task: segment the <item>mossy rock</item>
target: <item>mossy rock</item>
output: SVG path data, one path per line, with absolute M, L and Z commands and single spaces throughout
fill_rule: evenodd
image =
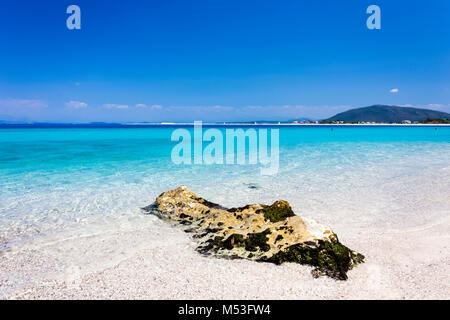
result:
M 337 280 L 345 280 L 348 278 L 346 273 L 356 265 L 364 262 L 364 256 L 351 250 L 337 241 L 333 242 L 319 240 L 318 246 L 314 247 L 302 244 L 293 245 L 284 250 L 277 253 L 264 261 L 280 264 L 284 262 L 291 262 L 310 265 L 316 268 L 313 271 L 313 276 L 317 277 L 323 274 L 325 274 Z
M 253 204 L 227 209 L 215 203 L 206 200 L 197 196 L 185 186 L 181 186 L 175 189 L 167 191 L 159 196 L 153 204 L 144 208 L 146 212 L 155 214 L 159 217 L 166 218 L 183 225 L 183 229 L 191 234 L 193 239 L 197 242 L 197 249 L 201 254 L 232 259 L 240 258 L 279 264 L 286 262 L 290 262 L 308 265 L 314 267 L 313 276 L 327 275 L 335 279 L 343 280 L 347 279 L 347 272 L 354 266 L 364 261 L 364 256 L 351 250 L 340 243 L 335 233 L 328 227 L 320 225 L 311 219 L 303 218 L 295 214 L 288 202 L 281 200 L 276 201 L 271 205 Z
M 270 250 L 270 245 L 266 243 L 269 240 L 267 236 L 271 233 L 270 229 L 267 229 L 262 232 L 258 233 L 250 233 L 248 234 L 246 239 L 245 240 L 245 248 L 247 251 L 251 251 L 253 252 L 258 250 L 258 247 L 261 251 L 266 252 Z
M 235 247 L 240 247 L 244 245 L 245 244 L 244 237 L 242 234 L 231 234 L 227 239 L 223 241 L 222 246 L 224 248 L 228 250 L 230 250 L 234 248 Z
M 265 219 L 270 221 L 273 222 L 277 222 L 285 220 L 286 218 L 295 216 L 295 214 L 292 209 L 288 202 L 283 200 L 278 200 L 273 203 L 271 206 L 263 205 L 263 209 L 260 209 L 259 212 L 263 213 Z
M 264 252 L 270 251 L 270 246 L 267 242 L 269 240 L 267 236 L 272 232 L 268 229 L 267 229 L 262 232 L 256 233 L 250 233 L 245 237 L 241 234 L 232 234 L 220 244 L 220 247 L 224 249 L 231 250 L 237 247 L 244 247 L 246 251 L 254 252 L 258 251 L 258 249 Z

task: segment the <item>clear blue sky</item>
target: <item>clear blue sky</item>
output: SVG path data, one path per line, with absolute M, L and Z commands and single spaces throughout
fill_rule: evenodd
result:
M 71 122 L 106 121 L 170 121 L 215 120 L 220 121 L 261 119 L 324 118 L 346 109 L 376 104 L 408 105 L 450 111 L 450 1 L 344 0 L 299 1 L 229 0 L 225 1 L 207 0 L 122 1 L 104 0 L 38 1 L 4 0 L 0 7 L 0 119 Z M 81 30 L 67 30 L 66 25 L 66 9 L 71 3 L 81 7 Z M 366 26 L 366 9 L 371 3 L 381 7 L 381 30 L 368 30 Z

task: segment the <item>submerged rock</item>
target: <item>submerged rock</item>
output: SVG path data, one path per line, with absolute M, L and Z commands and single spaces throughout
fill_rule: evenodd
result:
M 258 185 L 254 183 L 247 183 L 249 184 L 244 183 L 244 185 L 245 185 L 250 189 L 258 189 L 260 188 L 259 185 Z
M 199 197 L 185 186 L 181 186 L 175 189 L 162 193 L 153 204 L 143 209 L 147 212 L 172 221 L 187 227 L 186 231 L 194 233 L 193 237 L 198 243 L 197 250 L 202 254 L 228 258 L 242 258 L 251 260 L 277 263 L 292 262 L 314 266 L 313 276 L 327 275 L 335 279 L 347 280 L 347 271 L 354 266 L 364 261 L 364 256 L 348 248 L 340 243 L 336 234 L 329 228 L 321 225 L 312 220 L 295 215 L 288 202 L 281 200 L 275 201 L 272 205 L 252 204 L 237 208 L 228 209 Z

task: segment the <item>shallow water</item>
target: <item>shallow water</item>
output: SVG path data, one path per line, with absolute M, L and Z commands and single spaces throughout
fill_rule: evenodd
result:
M 155 226 L 156 221 L 142 214 L 140 208 L 152 202 L 161 192 L 184 184 L 203 197 L 226 206 L 237 206 L 255 202 L 270 203 L 277 199 L 287 199 L 298 214 L 311 217 L 322 223 L 331 225 L 338 234 L 353 235 L 361 232 L 415 227 L 432 223 L 450 216 L 450 127 L 359 127 L 286 126 L 280 128 L 280 161 L 278 175 L 262 177 L 259 165 L 175 165 L 169 156 L 176 142 L 169 141 L 174 127 L 128 128 L 50 128 L 0 129 L 0 251 L 41 239 L 65 239 L 73 234 L 101 233 L 120 228 L 128 230 L 139 229 L 144 225 Z

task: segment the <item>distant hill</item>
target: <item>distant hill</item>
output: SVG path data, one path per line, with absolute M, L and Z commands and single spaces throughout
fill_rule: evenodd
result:
M 404 107 L 384 105 L 375 105 L 367 107 L 359 108 L 346 111 L 338 114 L 326 120 L 331 121 L 360 122 L 402 122 L 403 120 L 422 121 L 429 118 L 434 119 L 450 119 L 450 114 L 443 112 L 427 109 L 421 109 L 408 107 Z

